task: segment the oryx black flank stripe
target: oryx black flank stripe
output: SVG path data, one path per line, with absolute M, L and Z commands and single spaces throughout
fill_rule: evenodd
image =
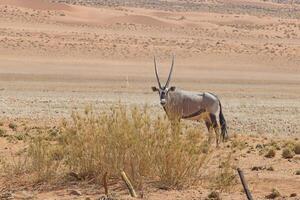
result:
M 195 117 L 207 111 L 204 109 L 200 109 L 200 110 L 196 112 L 186 116 L 182 116 L 183 120 L 184 119 Z

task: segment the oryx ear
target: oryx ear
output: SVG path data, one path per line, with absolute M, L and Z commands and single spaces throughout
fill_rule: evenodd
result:
M 151 88 L 153 92 L 154 92 L 158 91 L 157 87 L 153 86 Z
M 175 86 L 171 86 L 169 89 L 169 91 L 175 91 L 176 89 L 176 87 Z

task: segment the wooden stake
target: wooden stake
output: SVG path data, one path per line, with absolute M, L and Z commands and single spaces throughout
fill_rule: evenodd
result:
M 107 181 L 107 177 L 108 173 L 106 171 L 105 174 L 103 176 L 103 184 L 105 191 L 105 195 L 108 196 L 108 190 Z
M 244 175 L 241 169 L 239 168 L 237 168 L 238 173 L 243 186 L 245 192 L 248 200 L 253 200 L 251 193 L 247 185 L 246 181 L 244 177 Z
M 125 172 L 123 171 L 121 171 L 121 174 L 122 178 L 126 185 L 129 191 L 131 196 L 136 198 L 138 197 L 132 185 Z

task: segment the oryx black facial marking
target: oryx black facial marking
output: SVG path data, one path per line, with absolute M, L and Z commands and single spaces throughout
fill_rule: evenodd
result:
M 169 119 L 172 120 L 180 121 L 180 119 L 198 120 L 204 120 L 210 132 L 214 130 L 216 134 L 216 141 L 218 146 L 219 136 L 219 130 L 221 126 L 221 135 L 223 140 L 228 137 L 227 130 L 226 121 L 222 112 L 222 106 L 220 101 L 217 96 L 211 93 L 207 92 L 201 93 L 191 92 L 177 89 L 173 86 L 169 87 L 170 82 L 174 64 L 174 57 L 173 55 L 170 71 L 166 83 L 162 86 L 159 78 L 156 64 L 156 60 L 154 56 L 154 63 L 155 73 L 158 85 L 158 87 L 152 87 L 152 90 L 158 92 L 160 101 L 160 103 L 163 107 Z M 218 125 L 216 116 L 219 110 L 219 120 L 220 126 Z

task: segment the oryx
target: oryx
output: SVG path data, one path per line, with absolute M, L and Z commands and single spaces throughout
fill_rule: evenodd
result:
M 219 119 L 221 130 L 221 135 L 223 140 L 228 137 L 226 121 L 222 112 L 222 106 L 220 101 L 216 95 L 212 93 L 208 92 L 199 93 L 195 92 L 180 90 L 173 86 L 169 87 L 171 76 L 173 71 L 174 61 L 174 55 L 173 57 L 171 67 L 168 78 L 164 86 L 162 86 L 158 75 L 155 56 L 154 59 L 154 65 L 156 78 L 158 83 L 158 87 L 152 87 L 152 90 L 158 92 L 161 104 L 170 120 L 174 120 L 179 122 L 182 119 L 196 120 L 197 121 L 204 120 L 207 128 L 210 133 L 214 130 L 216 134 L 216 142 L 218 147 L 220 134 L 219 133 L 219 126 L 217 120 L 217 113 L 219 110 Z

